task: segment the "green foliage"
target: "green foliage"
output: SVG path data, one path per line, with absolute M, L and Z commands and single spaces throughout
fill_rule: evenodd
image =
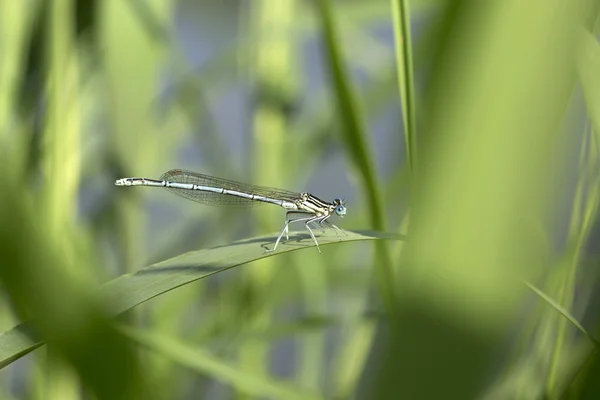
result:
M 599 205 L 600 49 L 597 38 L 598 6 L 590 0 L 548 5 L 547 1 L 496 0 L 252 1 L 235 10 L 222 1 L 0 1 L 0 156 L 5 171 L 0 175 L 0 324 L 0 396 L 8 398 L 294 398 L 499 398 L 591 399 L 599 397 L 597 292 L 599 276 L 593 238 Z M 307 234 L 294 235 L 274 253 L 263 253 L 282 221 L 281 210 L 242 211 L 199 206 L 154 189 L 115 189 L 114 179 L 129 176 L 155 176 L 176 167 L 297 191 L 310 190 L 308 182 L 327 182 L 332 196 L 346 180 L 357 190 L 342 226 L 345 236 L 326 231 L 318 238 L 324 253 L 319 255 Z M 186 28 L 211 26 L 213 37 L 192 43 L 198 51 L 211 44 L 212 57 L 199 67 L 192 65 Z M 248 86 L 253 91 L 241 132 L 231 132 L 237 119 L 222 103 Z M 318 43 L 325 83 L 307 82 L 305 43 Z M 383 146 L 371 129 L 390 109 L 395 116 L 391 145 Z M 330 168 L 341 161 L 346 174 L 329 175 Z

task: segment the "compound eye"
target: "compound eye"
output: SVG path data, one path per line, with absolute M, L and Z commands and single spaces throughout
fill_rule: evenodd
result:
M 345 206 L 341 205 L 338 205 L 335 210 L 335 213 L 339 216 L 344 216 L 346 214 L 346 210 Z

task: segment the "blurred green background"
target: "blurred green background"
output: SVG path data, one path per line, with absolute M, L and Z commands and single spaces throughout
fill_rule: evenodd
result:
M 599 7 L 593 0 L 552 1 L 400 0 L 127 0 L 0 0 L 0 237 L 0 394 L 6 399 L 152 398 L 389 399 L 600 399 L 600 288 L 597 211 L 600 200 L 600 49 L 597 39 Z M 318 253 L 309 240 L 287 246 L 264 260 L 260 243 L 272 243 L 283 221 L 283 211 L 274 207 L 235 209 L 198 205 L 154 188 L 115 188 L 114 179 L 131 176 L 155 178 L 175 167 L 250 183 L 313 193 L 322 199 L 346 198 L 348 216 L 334 223 L 346 230 L 369 230 L 378 239 L 406 233 L 407 241 L 368 240 L 351 234 Z

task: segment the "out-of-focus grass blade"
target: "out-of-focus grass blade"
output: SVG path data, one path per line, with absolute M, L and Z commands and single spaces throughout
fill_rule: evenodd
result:
M 577 61 L 577 66 L 579 77 L 584 94 L 587 106 L 588 114 L 596 134 L 600 134 L 600 76 L 598 72 L 600 69 L 600 47 L 595 37 L 589 32 L 581 30 Z
M 188 367 L 200 373 L 208 375 L 222 382 L 230 384 L 240 391 L 259 397 L 265 396 L 280 399 L 319 399 L 323 397 L 304 389 L 290 385 L 292 384 L 275 381 L 267 377 L 248 373 L 213 356 L 206 351 L 196 347 L 192 347 L 165 335 L 161 335 L 130 328 L 122 328 L 123 332 L 135 341 L 157 352 L 161 353 L 170 359 L 180 364 Z
M 66 229 L 61 238 L 53 237 L 48 223 L 49 215 L 39 203 L 35 204 L 21 181 L 8 174 L 0 178 L 0 186 L 6 190 L 0 198 L 0 252 L 3 258 L 0 264 L 0 280 L 13 309 L 23 318 L 34 316 L 35 324 L 23 324 L 14 329 L 0 335 L 0 366 L 5 366 L 43 344 L 41 338 L 49 340 L 52 344 L 52 354 L 49 358 L 68 362 L 81 380 L 81 387 L 85 387 L 93 397 L 100 398 L 122 399 L 137 396 L 145 398 L 154 398 L 142 383 L 141 365 L 136 357 L 130 342 L 115 330 L 94 293 L 90 293 L 89 288 L 92 284 L 84 274 L 73 271 L 82 264 L 91 267 L 86 262 L 89 258 L 77 258 L 77 264 L 74 257 L 59 244 L 59 240 L 74 236 Z
M 416 153 L 416 107 L 414 95 L 414 87 L 413 64 L 409 7 L 408 0 L 390 0 L 392 10 L 396 53 L 396 62 L 397 76 L 401 101 L 407 157 L 409 166 L 414 169 Z
M 377 229 L 382 229 L 384 225 L 381 204 L 379 187 L 374 169 L 374 163 L 368 148 L 368 139 L 364 130 L 365 126 L 361 110 L 353 93 L 349 77 L 344 64 L 336 28 L 334 24 L 330 0 L 319 0 L 318 2 L 323 34 L 323 43 L 329 66 L 333 87 L 343 126 L 344 143 L 349 150 L 353 161 L 357 168 L 365 184 L 369 201 L 372 222 Z
M 600 341 L 597 339 L 582 326 L 577 320 L 568 310 L 561 306 L 550 297 L 529 282 L 524 281 L 524 284 L 545 301 L 557 311 L 561 314 L 573 325 L 592 342 L 597 346 L 600 346 Z
M 239 329 L 232 331 L 219 331 L 218 337 L 210 338 L 210 344 L 224 344 L 231 345 L 232 341 L 242 343 L 248 340 L 269 341 L 279 340 L 288 337 L 299 336 L 322 331 L 333 328 L 337 328 L 344 326 L 373 325 L 383 317 L 385 313 L 378 311 L 373 311 L 350 319 L 329 315 L 309 315 L 299 319 L 291 323 L 278 323 L 262 329 L 252 329 L 247 332 L 240 332 Z
M 148 300 L 181 286 L 243 264 L 267 257 L 302 249 L 316 251 L 311 244 L 312 240 L 304 235 L 300 235 L 301 240 L 295 240 L 292 236 L 289 242 L 280 244 L 276 253 L 264 253 L 265 246 L 272 246 L 275 236 L 266 236 L 243 240 L 219 247 L 187 253 L 139 270 L 132 274 L 125 274 L 105 284 L 100 290 L 100 294 L 108 303 L 108 309 L 111 314 L 118 314 L 128 310 Z M 27 333 L 32 327 L 31 322 L 26 322 L 0 334 L 0 369 L 43 344 L 43 339 Z M 318 239 L 320 246 L 336 243 L 380 239 L 403 240 L 403 235 L 377 232 L 353 232 L 345 231 L 346 235 L 337 236 L 333 235 L 322 236 Z
M 334 22 L 332 7 L 330 0 L 318 0 L 318 12 L 321 25 L 324 51 L 333 83 L 334 95 L 338 105 L 342 125 L 343 141 L 348 150 L 354 164 L 364 183 L 364 189 L 368 200 L 371 223 L 378 230 L 383 230 L 385 226 L 381 193 L 372 157 L 368 145 L 369 141 L 365 132 L 365 121 L 353 91 L 348 73 L 344 64 L 337 29 Z M 394 305 L 394 288 L 395 278 L 389 251 L 383 246 L 377 246 L 377 273 L 380 295 L 388 311 L 391 315 Z
M 591 355 L 588 363 L 586 363 L 585 370 L 585 377 L 579 389 L 580 394 L 577 398 L 583 400 L 587 400 L 598 399 L 600 396 L 600 349 L 597 348 Z
M 520 280 L 530 280 L 541 260 L 548 260 L 549 252 L 540 242 L 536 224 L 556 213 L 554 199 L 547 196 L 548 177 L 564 165 L 555 161 L 552 144 L 561 128 L 575 82 L 572 59 L 575 34 L 583 19 L 587 0 L 574 1 L 559 9 L 549 8 L 544 0 L 485 2 L 451 1 L 443 17 L 446 24 L 440 29 L 438 58 L 432 69 L 423 113 L 427 118 L 419 128 L 418 206 L 411 215 L 411 236 L 402 253 L 402 263 L 398 270 L 398 333 L 390 336 L 390 342 L 375 350 L 372 359 L 379 364 L 365 367 L 365 377 L 380 366 L 382 373 L 373 381 L 371 398 L 476 398 L 489 376 L 490 361 L 505 344 L 505 337 L 525 297 L 525 288 L 519 285 Z
M 0 64 L 0 139 L 8 138 L 8 134 L 13 131 L 10 124 L 16 124 L 14 120 L 16 104 L 16 94 L 22 78 L 21 73 L 24 64 L 28 38 L 31 34 L 31 21 L 39 6 L 35 1 L 29 4 L 19 2 L 0 2 L 0 46 L 2 50 L 2 58 Z

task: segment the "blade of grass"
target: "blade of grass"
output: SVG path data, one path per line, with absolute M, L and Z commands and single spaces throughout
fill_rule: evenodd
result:
M 579 376 L 576 383 L 579 387 L 576 388 L 576 393 L 569 398 L 575 398 L 585 400 L 590 400 L 600 398 L 600 379 L 597 378 L 600 376 L 600 349 L 596 348 L 590 355 L 582 367 L 581 376 Z
M 239 49 L 249 54 L 247 67 L 250 73 L 251 80 L 255 81 L 256 100 L 251 119 L 252 143 L 252 159 L 251 168 L 254 181 L 260 184 L 268 182 L 277 186 L 285 186 L 285 182 L 290 179 L 290 172 L 298 169 L 291 161 L 293 154 L 297 154 L 298 148 L 290 145 L 289 127 L 290 123 L 289 114 L 285 110 L 297 100 L 299 85 L 296 55 L 297 37 L 285 34 L 274 34 L 274 32 L 284 32 L 294 26 L 297 1 L 273 2 L 266 0 L 250 2 L 248 24 L 243 28 L 252 39 L 251 47 Z M 263 329 L 273 324 L 273 313 L 277 306 L 273 301 L 267 289 L 275 282 L 276 263 L 272 258 L 259 263 L 256 268 L 244 269 L 244 277 L 252 291 L 263 292 L 261 303 L 244 321 L 244 325 L 253 329 Z M 270 345 L 262 341 L 250 340 L 240 347 L 238 357 L 241 370 L 265 376 L 268 370 Z M 258 221 L 259 225 L 269 230 L 279 225 L 279 217 L 274 215 L 260 214 Z M 239 392 L 238 400 L 249 399 L 247 393 Z M 306 164 L 311 164 L 310 159 L 305 159 Z
M 568 311 L 572 306 L 575 297 L 576 277 L 584 248 L 597 217 L 599 190 L 598 183 L 596 179 L 589 188 L 584 187 L 586 183 L 583 178 L 577 187 L 577 196 L 586 193 L 586 199 L 581 204 L 575 203 L 573 213 L 573 220 L 581 213 L 583 215 L 581 221 L 570 233 L 570 239 L 573 243 L 572 258 L 559 292 L 558 302 L 550 302 L 553 306 L 570 321 L 574 323 L 569 316 Z M 600 81 L 596 75 L 595 68 L 600 66 L 600 48 L 594 36 L 586 31 L 581 31 L 579 35 L 578 49 L 576 62 L 578 75 L 581 82 L 589 115 L 596 135 L 600 132 L 600 115 L 596 107 L 600 104 Z M 553 351 L 547 382 L 547 394 L 553 393 L 557 385 L 558 375 L 562 365 L 562 361 L 567 343 L 567 325 L 563 319 L 558 325 L 556 342 Z M 586 332 L 578 323 L 574 325 L 597 345 L 598 341 Z M 579 162 L 585 166 L 587 160 L 583 159 Z M 586 156 L 586 152 L 582 152 L 582 158 Z M 577 208 L 581 207 L 581 211 Z
M 545 301 L 564 317 L 596 346 L 600 346 L 600 341 L 597 339 L 582 326 L 578 321 L 570 312 L 555 301 L 549 296 L 529 282 L 524 281 L 523 283 L 537 295 Z
M 323 397 L 316 393 L 312 393 L 305 389 L 293 386 L 291 384 L 275 381 L 266 376 L 242 370 L 215 357 L 206 351 L 183 343 L 173 338 L 160 334 L 144 332 L 140 330 L 129 328 L 121 328 L 122 332 L 133 340 L 152 350 L 160 353 L 179 364 L 186 366 L 200 373 L 209 375 L 222 382 L 230 384 L 239 390 L 258 397 L 267 396 L 282 399 L 319 399 Z
M 600 135 L 600 77 L 597 72 L 600 67 L 600 46 L 594 36 L 589 32 L 582 30 L 580 34 L 580 45 L 577 60 L 577 65 L 579 77 L 582 87 L 587 107 L 588 115 L 592 123 L 595 133 Z
M 369 151 L 365 130 L 365 123 L 359 106 L 350 83 L 350 79 L 343 62 L 337 31 L 334 24 L 330 0 L 318 0 L 319 12 L 321 18 L 323 41 L 329 69 L 333 82 L 336 99 L 344 127 L 342 131 L 344 135 L 344 143 L 350 152 L 352 160 L 357 167 L 366 186 L 370 207 L 371 219 L 376 229 L 383 229 L 384 225 L 380 196 L 380 190 L 377 181 L 372 158 Z
M 316 332 L 321 332 L 328 329 L 337 328 L 348 326 L 353 329 L 365 325 L 373 325 L 382 318 L 383 314 L 377 311 L 369 313 L 363 313 L 357 316 L 347 317 L 342 318 L 338 315 L 320 314 L 309 314 L 298 319 L 290 323 L 285 323 L 279 322 L 266 328 L 261 330 L 250 330 L 247 332 L 240 332 L 239 328 L 234 331 L 220 331 L 218 337 L 213 337 L 207 338 L 212 345 L 226 345 L 231 346 L 233 342 L 241 344 L 249 339 L 265 341 L 272 341 L 290 337 L 304 335 Z
M 28 321 L 0 334 L 0 341 L 1 345 L 0 350 L 0 369 L 1 369 L 41 346 L 45 344 L 45 342 L 41 340 L 35 339 L 36 335 L 34 332 L 32 323 Z
M 369 151 L 362 111 L 359 106 L 352 89 L 349 76 L 343 62 L 337 31 L 334 22 L 331 4 L 329 0 L 319 0 L 317 3 L 321 26 L 323 44 L 328 65 L 343 126 L 344 143 L 349 151 L 352 161 L 355 165 L 364 183 L 368 200 L 371 222 L 376 230 L 384 230 L 385 224 L 381 199 L 381 191 L 377 179 L 373 161 Z M 394 276 L 391 259 L 388 249 L 383 246 L 377 246 L 377 276 L 379 281 L 380 295 L 390 316 L 392 314 L 394 299 Z
M 36 2 L 29 4 L 18 2 L 1 2 L 0 7 L 0 43 L 3 56 L 0 65 L 0 139 L 4 140 L 13 129 L 12 124 L 16 124 L 14 118 L 16 105 L 17 91 L 22 79 L 21 72 L 24 68 L 24 62 L 28 40 L 31 34 L 31 21 L 37 10 L 38 6 Z
M 401 101 L 403 123 L 408 165 L 413 171 L 415 168 L 417 147 L 416 140 L 416 108 L 413 81 L 414 83 L 410 20 L 408 0 L 390 0 L 391 4 L 393 19 L 397 76 Z
M 281 244 L 277 253 L 264 253 L 264 246 L 273 244 L 274 236 L 258 237 L 244 240 L 220 247 L 187 253 L 139 270 L 132 274 L 125 274 L 105 284 L 100 290 L 100 295 L 107 300 L 109 314 L 119 314 L 162 294 L 181 286 L 240 265 L 260 259 L 302 249 L 316 250 L 310 247 L 311 240 L 303 234 L 301 241 L 295 241 L 293 236 L 289 242 Z M 32 334 L 33 323 L 28 321 L 0 334 L 0 369 L 43 344 L 43 339 Z M 343 242 L 383 239 L 392 240 L 403 240 L 403 235 L 377 232 L 346 232 L 347 236 L 319 237 L 320 246 Z
M 551 199 L 544 195 L 545 180 L 555 166 L 548 145 L 559 127 L 574 84 L 569 56 L 572 51 L 573 26 L 578 23 L 583 1 L 550 10 L 543 1 L 526 2 L 508 1 L 498 7 L 485 2 L 449 2 L 448 26 L 440 37 L 439 61 L 433 68 L 427 103 L 427 123 L 420 132 L 419 152 L 425 171 L 419 170 L 419 200 L 418 229 L 412 232 L 403 253 L 404 261 L 399 269 L 398 292 L 402 299 L 398 315 L 402 330 L 382 352 L 379 364 L 388 369 L 371 385 L 381 398 L 392 398 L 388 389 L 395 387 L 407 398 L 474 398 L 479 393 L 490 358 L 506 343 L 503 337 L 510 328 L 525 292 L 516 278 L 527 279 L 534 274 L 532 260 L 543 260 L 547 253 L 544 247 L 537 245 L 538 235 L 531 222 L 550 214 Z M 423 138 L 427 138 L 427 148 L 423 149 Z M 434 355 L 434 362 L 423 354 Z M 539 88 L 553 88 L 543 93 Z
M 0 198 L 0 249 L 3 259 L 0 263 L 0 282 L 14 310 L 24 319 L 35 314 L 35 324 L 25 324 L 1 335 L 0 353 L 7 357 L 0 360 L 0 365 L 4 366 L 42 345 L 41 337 L 52 342 L 52 351 L 49 358 L 51 364 L 56 359 L 67 362 L 77 374 L 81 384 L 92 397 L 118 399 L 135 397 L 154 398 L 142 383 L 143 378 L 142 367 L 135 355 L 130 342 L 115 330 L 94 293 L 89 293 L 90 282 L 81 274 L 71 273 L 78 261 L 90 267 L 87 257 L 74 257 L 56 244 L 58 239 L 52 237 L 55 229 L 47 223 L 49 216 L 39 202 L 35 202 L 20 178 L 10 174 L 0 177 L 0 186 L 6 190 Z
M 65 237 L 65 227 L 69 226 L 72 210 L 76 209 L 76 195 L 79 187 L 80 159 L 80 133 L 81 113 L 77 100 L 79 92 L 78 82 L 79 64 L 73 35 L 72 16 L 73 4 L 68 1 L 57 3 L 52 3 L 48 17 L 47 45 L 48 71 L 47 86 L 48 108 L 46 128 L 44 133 L 47 149 L 44 153 L 47 197 L 51 226 L 57 239 Z M 64 242 L 70 242 L 66 237 Z

